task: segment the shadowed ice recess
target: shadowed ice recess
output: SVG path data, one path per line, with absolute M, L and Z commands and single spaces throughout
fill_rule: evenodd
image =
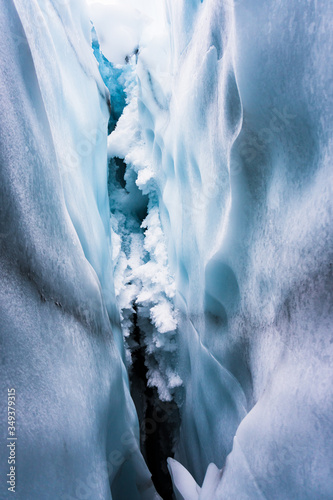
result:
M 1 55 L 0 62 L 0 322 L 2 395 L 11 387 L 16 388 L 18 429 L 16 498 L 20 500 L 323 500 L 333 499 L 333 363 L 332 90 L 332 5 L 318 0 L 88 0 L 0 0 Z M 5 396 L 0 401 L 1 443 L 7 440 L 7 402 Z M 1 478 L 8 474 L 7 448 L 0 446 Z M 1 480 L 0 499 L 11 498 L 6 481 Z

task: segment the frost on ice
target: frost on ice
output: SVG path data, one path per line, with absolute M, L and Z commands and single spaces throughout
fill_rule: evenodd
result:
M 169 269 L 166 242 L 161 223 L 158 202 L 157 187 L 151 159 L 147 153 L 146 141 L 139 119 L 138 99 L 139 83 L 136 66 L 138 58 L 137 51 L 127 54 L 125 64 L 116 66 L 102 55 L 99 48 L 98 57 L 101 74 L 106 75 L 109 69 L 118 71 L 122 78 L 117 77 L 117 82 L 123 81 L 121 89 L 125 96 L 123 111 L 119 117 L 108 139 L 109 171 L 108 183 L 111 215 L 111 227 L 113 246 L 113 259 L 116 295 L 120 310 L 123 331 L 127 348 L 127 362 L 131 366 L 131 351 L 135 351 L 138 347 L 133 339 L 134 316 L 143 336 L 142 340 L 145 348 L 148 371 L 148 385 L 157 387 L 161 400 L 171 400 L 175 393 L 174 389 L 181 386 L 182 382 L 175 370 L 177 359 L 176 333 L 177 329 L 177 317 L 173 302 L 175 295 L 175 281 Z M 115 79 L 112 75 L 105 80 L 110 90 L 111 102 L 118 106 L 120 91 L 112 85 Z

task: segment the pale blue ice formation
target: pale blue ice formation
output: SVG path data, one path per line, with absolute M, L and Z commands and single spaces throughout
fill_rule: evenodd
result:
M 332 431 L 333 403 L 331 383 L 332 373 L 332 174 L 331 170 L 332 98 L 332 71 L 326 64 L 330 55 L 332 9 L 322 2 L 270 2 L 190 1 L 174 2 L 166 1 L 166 18 L 151 38 L 144 33 L 136 70 L 140 87 L 137 118 L 142 132 L 143 150 L 126 144 L 127 157 L 138 169 L 137 185 L 146 193 L 154 189 L 158 196 L 158 208 L 168 248 L 168 264 L 176 286 L 175 306 L 178 313 L 178 373 L 185 387 L 185 398 L 181 410 L 181 430 L 175 456 L 201 487 L 209 463 L 214 463 L 224 474 L 216 475 L 211 468 L 200 494 L 202 499 L 237 498 L 329 498 L 333 496 L 332 471 Z M 172 460 L 169 465 L 180 498 L 193 499 L 192 485 L 186 494 L 187 475 Z M 115 152 L 121 141 L 120 127 L 109 141 Z M 122 120 L 127 120 L 127 131 L 134 120 L 124 113 Z
M 1 123 L 0 129 L 1 181 L 1 255 L 0 259 L 1 349 L 1 466 L 0 499 L 12 498 L 6 483 L 7 465 L 7 388 L 15 388 L 17 421 L 16 498 L 24 500 L 49 499 L 55 500 L 131 498 L 158 499 L 139 448 L 139 427 L 135 409 L 129 392 L 119 314 L 114 290 L 107 176 L 107 156 L 108 92 L 102 81 L 91 47 L 91 26 L 82 1 L 42 1 L 0 0 L 1 59 L 0 83 Z
M 0 0 L 1 57 L 0 86 L 0 194 L 0 274 L 2 395 L 11 387 L 16 388 L 18 421 L 17 496 L 20 500 L 127 500 L 159 498 L 139 447 L 139 422 L 129 388 L 128 373 L 137 376 L 131 364 L 138 347 L 137 330 L 149 388 L 155 388 L 160 400 L 179 404 L 180 424 L 171 437 L 174 452 L 168 463 L 176 500 L 327 500 L 333 498 L 333 366 L 332 85 L 332 5 L 320 0 L 116 0 L 102 3 L 89 1 L 89 13 L 82 0 Z M 1 443 L 7 441 L 6 399 L 0 401 Z M 7 472 L 7 449 L 0 447 L 2 478 Z M 0 481 L 0 498 L 10 499 L 5 481 Z

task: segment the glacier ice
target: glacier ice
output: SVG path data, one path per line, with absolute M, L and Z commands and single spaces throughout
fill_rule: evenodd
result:
M 139 421 L 145 419 L 136 364 L 138 351 L 145 366 L 146 391 L 156 388 L 159 400 L 179 405 L 181 427 L 170 434 L 170 448 L 175 454 L 167 463 L 177 500 L 329 499 L 333 497 L 332 290 L 332 71 L 330 67 L 332 5 L 321 1 L 275 0 L 114 0 L 101 2 L 89 0 L 89 12 L 80 0 L 0 0 L 1 47 L 0 100 L 3 111 L 0 130 L 1 180 L 0 258 L 1 280 L 0 290 L 3 385 L 17 387 L 20 421 L 18 456 L 20 478 L 19 499 L 93 499 L 158 498 L 139 448 Z M 5 439 L 5 401 L 1 402 L 1 420 Z M 8 498 L 2 482 L 0 497 Z M 131 398 L 128 370 L 132 379 Z M 5 464 L 5 447 L 0 452 Z
M 332 249 L 331 94 L 332 70 L 326 65 L 330 57 L 332 7 L 323 2 L 241 1 L 186 0 L 177 2 L 165 0 L 165 19 L 155 17 L 155 34 L 150 30 L 151 38 L 142 35 L 136 72 L 139 80 L 138 115 L 144 146 L 140 154 L 137 184 L 146 194 L 153 188 L 158 196 L 158 207 L 167 244 L 168 264 L 176 282 L 175 306 L 178 311 L 177 341 L 179 354 L 178 373 L 184 384 L 185 396 L 181 411 L 181 427 L 176 456 L 177 461 L 187 468 L 195 483 L 202 485 L 209 464 L 213 463 L 224 472 L 214 493 L 202 493 L 205 498 L 329 498 L 333 495 L 332 468 Z M 172 461 L 170 467 L 177 476 L 174 487 L 188 496 L 193 484 Z M 135 159 L 138 155 L 134 146 L 126 155 Z
M 17 498 L 62 500 L 128 498 L 158 498 L 139 448 L 139 425 L 130 393 L 125 365 L 119 314 L 115 299 L 107 185 L 107 153 L 108 93 L 102 81 L 92 50 L 89 16 L 79 1 L 39 1 L 3 0 L 0 7 L 1 43 L 0 101 L 2 110 L 0 131 L 1 179 L 1 243 L 0 274 L 2 395 L 1 402 L 1 463 L 2 479 L 6 473 L 6 400 L 7 388 L 14 387 L 17 395 Z M 0 481 L 0 498 L 8 498 L 6 481 Z

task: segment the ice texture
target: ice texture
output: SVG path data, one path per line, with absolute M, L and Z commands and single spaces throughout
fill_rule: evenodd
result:
M 174 306 L 175 288 L 175 280 L 169 268 L 167 250 L 167 243 L 162 229 L 155 183 L 150 159 L 146 157 L 147 151 L 139 116 L 138 103 L 139 82 L 136 68 L 137 58 L 135 54 L 129 58 L 129 64 L 122 68 L 127 104 L 114 130 L 110 135 L 108 141 L 109 167 L 109 191 L 112 233 L 114 251 L 113 255 L 116 296 L 120 310 L 128 363 L 131 364 L 132 353 L 139 347 L 132 337 L 136 325 L 141 329 L 141 346 L 145 351 L 145 363 L 147 368 L 148 386 L 157 388 L 161 400 L 170 402 L 183 382 L 175 370 L 178 359 L 176 338 L 178 321 Z
M 0 0 L 1 57 L 0 100 L 2 109 L 0 133 L 1 177 L 0 259 L 1 279 L 0 291 L 3 388 L 16 387 L 20 442 L 17 450 L 20 475 L 17 498 L 58 500 L 158 498 L 138 447 L 138 421 L 129 393 L 126 365 L 131 363 L 133 320 L 135 314 L 143 336 L 149 385 L 156 386 L 161 400 L 177 399 L 181 413 L 181 426 L 174 459 L 168 462 L 177 500 L 243 500 L 274 499 L 325 500 L 333 497 L 332 284 L 333 265 L 332 196 L 332 22 L 332 3 L 316 0 L 116 0 L 101 3 L 90 1 L 89 15 L 82 0 Z M 6 401 L 1 400 L 1 436 L 6 439 Z M 0 448 L 1 464 L 6 464 L 6 447 Z M 0 497 L 7 498 L 6 484 L 0 483 Z M 94 24 L 93 41 L 89 16 Z
M 165 18 L 155 18 L 155 34 L 141 38 L 136 69 L 139 82 L 137 121 L 141 130 L 142 144 L 137 184 L 147 194 L 153 185 L 158 198 L 158 208 L 167 245 L 168 265 L 176 280 L 175 306 L 178 311 L 177 341 L 179 355 L 178 374 L 185 386 L 185 399 L 181 411 L 182 421 L 176 459 L 188 472 L 172 461 L 170 465 L 178 497 L 191 498 L 194 482 L 201 486 L 210 462 L 223 471 L 217 484 L 211 468 L 207 471 L 205 500 L 230 499 L 327 499 L 333 497 L 332 290 L 332 70 L 330 65 L 332 40 L 332 4 L 318 1 L 256 0 L 251 2 L 226 0 L 165 0 Z M 123 156 L 136 158 L 137 149 L 134 144 Z
M 1 57 L 0 62 L 0 153 L 1 233 L 0 276 L 1 387 L 0 420 L 2 445 L 0 451 L 1 470 L 0 495 L 2 499 L 11 498 L 6 485 L 7 463 L 7 388 L 16 390 L 17 440 L 16 469 L 17 473 L 16 498 L 24 500 L 63 500 L 127 498 L 136 499 L 158 499 L 139 448 L 139 427 L 134 405 L 129 392 L 118 306 L 115 301 L 107 176 L 107 134 L 109 94 L 101 78 L 91 45 L 91 24 L 83 2 L 74 0 L 0 0 Z

